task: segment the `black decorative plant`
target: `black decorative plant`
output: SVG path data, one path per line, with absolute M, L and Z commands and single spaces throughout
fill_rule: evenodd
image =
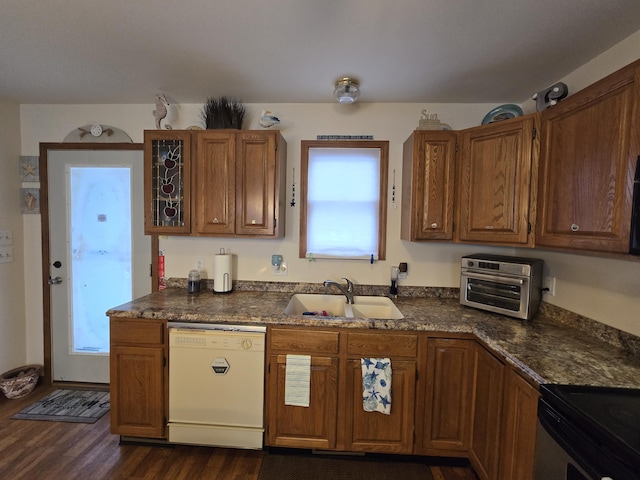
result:
M 203 107 L 202 116 L 207 129 L 242 129 L 242 125 L 246 112 L 245 104 L 240 100 L 223 96 L 217 98 L 208 98 Z

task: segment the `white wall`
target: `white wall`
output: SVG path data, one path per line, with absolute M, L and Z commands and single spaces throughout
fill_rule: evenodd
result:
M 398 209 L 394 210 L 388 204 L 387 261 L 370 264 L 365 262 L 328 260 L 310 262 L 298 258 L 299 205 L 287 208 L 285 238 L 278 240 L 247 240 L 212 238 L 163 238 L 160 245 L 166 254 L 166 276 L 185 277 L 199 257 L 205 257 L 207 273 L 211 276 L 213 256 L 221 248 L 229 248 L 237 257 L 237 278 L 243 280 L 302 282 L 320 282 L 325 279 L 347 276 L 357 283 L 388 285 L 390 266 L 404 261 L 409 263 L 409 277 L 399 284 L 454 287 L 459 285 L 459 257 L 468 253 L 484 252 L 515 253 L 541 257 L 546 260 L 549 273 L 557 277 L 556 297 L 547 298 L 550 302 L 610 325 L 640 335 L 640 322 L 636 322 L 640 308 L 639 263 L 541 251 L 516 251 L 511 248 L 483 247 L 432 243 L 418 244 L 399 240 L 402 144 L 417 126 L 421 110 L 437 114 L 442 121 L 457 129 L 478 125 L 494 104 L 455 105 L 449 104 L 362 104 L 348 106 L 335 104 L 291 104 L 249 105 L 249 118 L 245 128 L 259 128 L 257 122 L 260 110 L 266 108 L 283 119 L 280 127 L 288 145 L 287 184 L 287 200 L 290 200 L 292 181 L 299 185 L 300 140 L 315 139 L 318 134 L 371 134 L 377 140 L 390 140 L 389 193 L 395 171 Z M 142 142 L 144 129 L 154 129 L 153 104 L 143 105 L 21 105 L 22 155 L 37 155 L 39 142 L 60 142 L 73 128 L 92 123 L 99 123 L 114 126 L 127 132 L 135 142 Z M 640 31 L 566 79 L 571 93 L 576 92 L 579 81 L 586 85 L 640 57 Z M 28 355 L 30 361 L 40 361 L 42 341 L 42 312 L 37 306 L 39 294 L 29 290 L 27 301 L 31 306 L 28 312 Z M 179 105 L 173 128 L 183 128 L 199 123 L 201 105 Z M 40 246 L 35 242 L 26 245 L 27 282 L 39 283 Z M 289 267 L 289 275 L 284 277 L 271 274 L 270 259 L 273 253 L 282 254 Z M 25 221 L 25 232 L 29 238 L 39 238 L 39 226 Z M 534 101 L 523 104 L 524 111 L 535 111 Z M 156 92 L 150 92 L 150 100 Z
M 20 114 L 19 105 L 0 98 L 0 166 L 0 204 L 0 230 L 11 230 L 13 235 L 13 248 L 14 260 L 9 263 L 0 263 L 0 373 L 24 365 L 27 357 L 24 347 L 26 342 L 23 257 L 23 236 L 22 215 L 20 209 L 20 190 L 21 184 L 19 174 L 20 138 Z

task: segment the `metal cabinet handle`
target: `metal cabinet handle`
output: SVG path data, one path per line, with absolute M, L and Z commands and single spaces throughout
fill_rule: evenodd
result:
M 580 227 L 576 224 L 572 224 L 571 227 L 570 226 L 572 232 L 574 232 L 578 231 Z
M 431 224 L 431 228 L 434 229 L 438 227 L 437 222 L 436 224 L 435 222 Z

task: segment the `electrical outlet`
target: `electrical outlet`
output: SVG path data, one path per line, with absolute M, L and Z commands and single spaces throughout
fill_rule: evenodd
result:
M 399 271 L 398 278 L 401 279 L 406 279 L 408 274 L 408 264 L 405 262 L 401 262 L 399 265 Z
M 288 267 L 287 262 L 283 262 L 285 261 L 281 262 L 279 269 L 276 270 L 275 269 L 273 274 L 276 275 L 280 276 L 284 276 L 288 275 Z
M 195 264 L 195 269 L 199 270 L 200 271 L 204 271 L 205 269 L 205 259 L 203 258 L 197 258 Z
M 557 278 L 552 276 L 548 276 L 544 278 L 543 287 L 545 289 L 549 289 L 544 291 L 544 293 L 551 296 L 555 296 L 556 279 Z

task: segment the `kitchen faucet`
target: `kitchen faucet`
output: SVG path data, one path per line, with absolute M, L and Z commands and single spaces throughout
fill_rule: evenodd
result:
M 344 277 L 343 278 L 347 283 L 346 289 L 340 284 L 334 281 L 330 280 L 325 280 L 323 283 L 325 287 L 334 286 L 338 288 L 347 298 L 347 304 L 354 304 L 354 285 L 348 278 Z

